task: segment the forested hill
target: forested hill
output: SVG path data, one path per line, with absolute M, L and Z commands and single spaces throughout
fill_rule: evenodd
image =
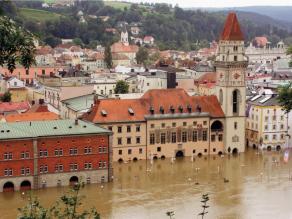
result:
M 141 23 L 141 36 L 150 35 L 154 37 L 157 44 L 161 49 L 178 49 L 189 50 L 208 45 L 208 41 L 217 40 L 222 29 L 226 14 L 226 12 L 208 12 L 197 10 L 185 10 L 164 4 L 135 4 L 115 2 L 89 1 L 85 1 L 77 2 L 73 7 L 43 8 L 41 1 L 17 1 L 5 6 L 5 11 L 15 20 L 29 30 L 37 35 L 46 43 L 54 46 L 60 43 L 60 38 L 72 38 L 81 45 L 94 48 L 98 44 L 107 44 L 118 40 L 120 36 L 111 34 L 106 32 L 106 28 L 117 28 L 117 24 L 123 20 L 129 23 L 136 22 Z M 247 41 L 256 36 L 267 35 L 272 43 L 276 43 L 281 39 L 291 42 L 292 40 L 289 36 L 292 25 L 289 23 L 284 23 L 259 14 L 246 12 L 239 12 L 239 19 Z M 85 22 L 80 22 L 80 10 L 82 12 Z M 103 21 L 100 16 L 109 16 L 109 20 Z

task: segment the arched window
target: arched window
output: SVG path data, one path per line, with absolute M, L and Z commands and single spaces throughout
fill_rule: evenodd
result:
M 239 99 L 240 95 L 238 90 L 234 90 L 232 94 L 232 99 L 233 109 L 233 113 L 238 113 L 239 111 Z
M 223 93 L 222 89 L 220 89 L 219 94 L 219 101 L 222 106 L 223 103 Z

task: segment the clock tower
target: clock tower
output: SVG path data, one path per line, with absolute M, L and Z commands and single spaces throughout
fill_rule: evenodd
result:
M 248 62 L 244 54 L 244 39 L 237 17 L 235 13 L 230 13 L 226 20 L 224 28 L 219 41 L 219 45 L 215 62 L 217 83 L 216 84 L 216 94 L 218 99 L 225 114 L 224 140 L 225 152 L 237 153 L 238 152 L 244 152 L 245 148 L 245 101 L 246 95 L 245 76 L 245 72 Z

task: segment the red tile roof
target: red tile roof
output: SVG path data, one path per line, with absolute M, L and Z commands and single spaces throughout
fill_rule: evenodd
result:
M 44 105 L 36 104 L 34 105 L 30 108 L 29 113 L 36 112 L 49 112 L 47 105 Z
M 14 122 L 31 121 L 41 121 L 54 120 L 58 120 L 59 118 L 60 117 L 56 114 L 52 112 L 33 112 L 35 113 L 31 113 L 13 114 L 7 115 L 5 118 L 6 122 Z
M 199 77 L 197 81 L 200 83 L 211 83 L 209 82 L 214 83 L 216 82 L 216 72 L 208 72 Z
M 137 53 L 139 49 L 139 47 L 135 45 L 127 45 L 129 46 L 122 44 L 124 43 L 118 42 L 116 43 L 114 43 L 111 47 L 111 52 L 114 53 Z
M 20 110 L 24 110 L 27 111 L 30 107 L 30 105 L 28 101 L 24 101 L 26 102 L 17 102 L 11 103 L 13 102 L 7 103 L 9 102 L 4 102 L 0 103 L 0 113 L 16 111 Z
M 160 107 L 164 108 L 166 114 L 170 112 L 170 107 L 173 106 L 177 114 L 178 112 L 178 107 L 181 106 L 183 107 L 183 112 L 187 114 L 187 105 L 190 105 L 192 108 L 192 112 L 195 112 L 197 105 L 201 107 L 202 112 L 209 112 L 211 117 L 224 117 L 224 114 L 218 101 L 216 96 L 189 96 L 184 89 L 157 89 L 148 91 L 139 99 L 104 99 L 98 100 L 91 110 L 91 111 L 83 115 L 83 119 L 96 123 L 109 123 L 114 122 L 137 121 L 145 121 L 145 116 L 150 114 L 149 110 L 152 106 L 156 114 L 160 114 Z M 130 108 L 133 110 L 134 114 L 130 116 L 129 109 Z M 102 116 L 102 112 L 106 112 L 106 116 Z
M 243 41 L 244 39 L 242 31 L 241 31 L 239 23 L 237 17 L 235 13 L 229 13 L 225 23 L 223 31 L 221 35 L 221 40 L 234 41 Z

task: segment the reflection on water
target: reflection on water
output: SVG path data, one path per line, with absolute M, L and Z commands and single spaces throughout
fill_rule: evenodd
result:
M 282 153 L 270 152 L 258 154 L 253 149 L 236 157 L 232 156 L 219 157 L 215 156 L 196 158 L 193 163 L 189 157 L 175 161 L 172 165 L 169 159 L 154 161 L 153 165 L 144 161 L 139 161 L 135 163 L 122 164 L 114 163 L 114 182 L 102 185 L 87 185 L 82 192 L 85 196 L 83 201 L 87 207 L 95 206 L 103 218 L 126 219 L 156 219 L 167 218 L 166 211 L 175 211 L 175 218 L 192 219 L 196 218 L 201 209 L 201 197 L 203 193 L 208 193 L 210 198 L 208 214 L 205 218 L 235 219 L 239 218 L 250 219 L 285 219 L 292 218 L 292 183 L 289 179 L 291 163 L 284 164 L 282 160 Z M 5 194 L 0 194 L 0 206 L 1 218 L 15 218 L 17 214 L 17 209 L 27 203 L 19 192 Z M 68 188 L 54 188 L 32 192 L 37 195 L 45 206 L 49 206 Z

